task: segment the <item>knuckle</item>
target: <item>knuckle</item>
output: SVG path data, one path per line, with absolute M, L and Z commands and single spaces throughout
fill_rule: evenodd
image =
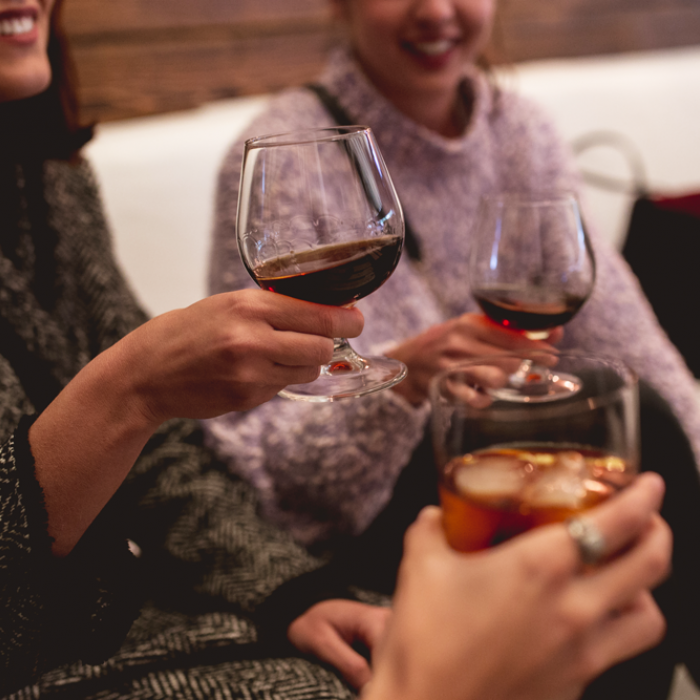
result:
M 354 657 L 352 658 L 348 658 L 345 663 L 345 671 L 350 677 L 355 678 L 360 677 L 365 671 L 367 667 L 366 661 L 361 657 Z
M 648 615 L 649 619 L 648 624 L 648 642 L 650 647 L 654 646 L 661 642 L 666 635 L 668 625 L 666 620 L 660 609 L 656 605 L 652 606 Z
M 332 360 L 334 349 L 334 341 L 330 338 L 322 338 L 318 344 L 315 356 L 311 364 L 320 365 L 328 363 Z
M 585 683 L 592 678 L 596 677 L 606 669 L 609 664 L 598 645 L 589 645 L 585 649 L 580 650 L 577 667 L 577 672 L 580 682 Z
M 328 338 L 343 337 L 346 335 L 345 330 L 347 330 L 343 325 L 341 318 L 336 307 L 318 305 L 317 310 L 318 334 Z
M 211 298 L 215 300 L 220 300 L 228 306 L 227 310 L 231 315 L 248 317 L 253 312 L 257 305 L 259 297 L 260 290 L 244 289 L 233 292 L 224 293 Z
M 538 581 L 544 588 L 551 589 L 559 587 L 568 580 L 571 574 L 570 566 L 565 557 L 559 556 L 557 549 L 549 547 L 545 548 L 536 547 L 521 552 L 520 563 L 523 575 L 528 578 L 524 580 Z
M 650 580 L 655 583 L 665 578 L 669 575 L 671 566 L 668 554 L 663 551 L 655 550 L 648 555 L 647 568 Z
M 291 379 L 289 383 L 307 383 L 312 382 L 320 376 L 320 367 L 316 366 L 306 367 L 300 368 L 296 371 L 295 376 Z
M 437 360 L 436 365 L 438 371 L 443 371 L 450 368 L 454 364 L 454 360 L 450 358 L 443 355 L 440 355 Z
M 579 601 L 578 604 L 570 606 L 562 611 L 561 615 L 564 626 L 571 638 L 579 638 L 586 634 L 598 619 L 597 611 L 590 605 Z
M 235 370 L 239 368 L 239 364 L 246 360 L 250 361 L 250 359 L 257 356 L 258 349 L 254 340 L 251 336 L 241 335 L 234 330 L 229 330 L 221 340 L 220 348 L 223 360 L 233 366 Z

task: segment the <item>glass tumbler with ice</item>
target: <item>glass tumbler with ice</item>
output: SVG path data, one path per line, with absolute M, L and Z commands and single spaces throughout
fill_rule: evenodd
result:
M 637 377 L 632 370 L 615 360 L 572 353 L 520 353 L 476 358 L 442 372 L 431 384 L 432 436 L 439 476 L 439 486 L 446 536 L 452 547 L 461 551 L 473 551 L 489 547 L 536 526 L 561 521 L 603 501 L 628 484 L 639 469 L 639 417 Z M 552 373 L 573 373 L 583 381 L 581 390 L 569 398 L 549 403 L 515 403 L 498 399 L 493 389 L 506 384 L 511 373 L 526 360 L 548 365 Z

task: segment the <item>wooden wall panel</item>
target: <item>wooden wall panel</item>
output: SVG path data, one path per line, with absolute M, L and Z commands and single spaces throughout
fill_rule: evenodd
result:
M 110 120 L 182 109 L 224 97 L 268 92 L 314 78 L 323 63 L 334 34 L 327 0 L 118 0 L 65 0 L 64 21 L 78 73 L 82 119 L 87 122 Z
M 76 45 L 73 50 L 81 86 L 80 97 L 83 119 L 88 120 L 116 119 L 188 108 L 220 98 L 268 92 L 312 79 L 322 64 L 328 48 L 327 31 L 313 28 L 302 32 L 273 35 L 261 33 L 250 37 L 222 36 L 206 32 L 159 41 L 146 42 Z
M 494 41 L 495 56 L 514 61 L 556 57 L 566 57 L 648 50 L 700 44 L 700 3 L 693 0 L 501 0 L 498 25 Z
M 329 3 L 325 0 L 66 0 L 64 14 L 66 21 L 75 35 L 120 32 L 182 27 L 209 26 L 228 24 L 271 21 L 278 22 L 288 19 L 298 23 L 310 19 L 327 18 L 329 14 Z
M 337 40 L 337 29 L 331 21 L 329 0 L 65 0 L 64 17 L 78 72 L 82 113 L 86 121 L 117 119 L 186 108 L 223 97 L 267 92 L 312 79 L 321 67 L 330 44 Z M 621 52 L 700 44 L 700 2 L 696 0 L 500 0 L 498 22 L 491 59 L 496 62 Z

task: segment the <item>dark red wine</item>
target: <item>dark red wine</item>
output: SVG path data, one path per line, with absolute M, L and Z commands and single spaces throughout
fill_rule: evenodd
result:
M 402 247 L 402 238 L 398 236 L 383 236 L 349 242 L 326 245 L 297 253 L 286 254 L 269 260 L 253 269 L 251 274 L 261 288 L 303 300 L 335 306 L 342 306 L 363 298 L 381 286 L 391 274 L 399 261 Z
M 527 332 L 547 330 L 566 323 L 575 315 L 585 301 L 586 297 L 537 288 L 520 288 L 509 286 L 478 289 L 474 291 L 474 296 L 484 312 L 489 318 L 503 326 L 514 330 Z

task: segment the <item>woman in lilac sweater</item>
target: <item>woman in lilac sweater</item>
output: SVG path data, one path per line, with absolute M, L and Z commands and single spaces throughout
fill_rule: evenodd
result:
M 486 321 L 470 292 L 468 269 L 472 224 L 482 194 L 513 190 L 579 189 L 574 165 L 548 118 L 531 102 L 495 86 L 492 77 L 476 65 L 492 28 L 495 0 L 334 0 L 334 7 L 347 29 L 348 43 L 333 53 L 315 89 L 292 89 L 278 95 L 232 147 L 220 172 L 210 280 L 212 294 L 253 285 L 237 254 L 235 223 L 240 169 L 245 137 L 342 122 L 369 125 L 375 132 L 415 236 L 390 280 L 358 305 L 365 317 L 364 332 L 353 344 L 361 353 L 385 353 L 407 363 L 408 378 L 392 389 L 355 400 L 319 405 L 277 399 L 246 413 L 230 414 L 208 422 L 210 443 L 229 458 L 230 468 L 250 481 L 260 493 L 264 514 L 305 544 L 331 547 L 335 554 L 331 565 L 282 587 L 268 605 L 278 622 L 286 614 L 289 638 L 347 672 L 361 662 L 347 644 L 342 609 L 323 599 L 342 597 L 346 584 L 392 593 L 404 531 L 422 505 L 436 498 L 434 465 L 425 430 L 429 414 L 425 393 L 430 379 L 444 365 L 479 354 L 528 347 L 548 347 Z M 697 540 L 700 529 L 700 495 L 696 459 L 700 454 L 700 421 L 693 377 L 660 327 L 627 264 L 587 222 L 599 272 L 593 295 L 572 322 L 551 334 L 548 343 L 621 358 L 635 369 L 643 380 L 643 467 L 661 470 L 669 484 L 663 512 L 675 532 L 674 575 L 655 593 L 670 624 L 665 642 L 653 651 L 615 668 L 586 690 L 586 700 L 627 697 L 649 700 L 666 697 L 675 664 L 683 662 L 700 678 Z M 335 624 L 322 621 L 332 609 L 337 610 Z
M 207 427 L 212 444 L 231 459 L 231 468 L 252 482 L 261 494 L 265 515 L 306 544 L 363 531 L 389 500 L 397 478 L 422 440 L 428 415 L 425 399 L 428 381 L 443 364 L 496 350 L 540 345 L 486 322 L 470 292 L 467 264 L 471 245 L 470 231 L 481 195 L 491 192 L 578 187 L 570 156 L 548 119 L 535 105 L 515 94 L 500 89 L 475 64 L 491 29 L 493 3 L 488 0 L 424 0 L 420 2 L 376 0 L 339 0 L 336 4 L 349 32 L 349 46 L 336 50 L 318 81 L 353 122 L 368 125 L 374 130 L 420 249 L 407 248 L 395 273 L 382 288 L 358 304 L 365 317 L 365 330 L 354 343 L 359 352 L 385 353 L 403 360 L 409 367 L 408 379 L 393 389 L 352 401 L 315 406 L 277 399 L 250 412 L 231 414 L 212 420 Z M 582 310 L 564 329 L 559 349 L 575 348 L 623 359 L 667 400 L 690 439 L 697 457 L 700 453 L 700 420 L 693 379 L 679 354 L 664 334 L 626 263 L 587 222 L 597 262 L 598 277 L 594 293 Z M 277 95 L 229 151 L 220 174 L 210 278 L 212 294 L 254 285 L 239 258 L 234 232 L 241 160 L 245 137 L 313 126 L 333 126 L 334 119 L 311 89 L 299 88 Z M 549 341 L 560 341 L 560 330 Z

